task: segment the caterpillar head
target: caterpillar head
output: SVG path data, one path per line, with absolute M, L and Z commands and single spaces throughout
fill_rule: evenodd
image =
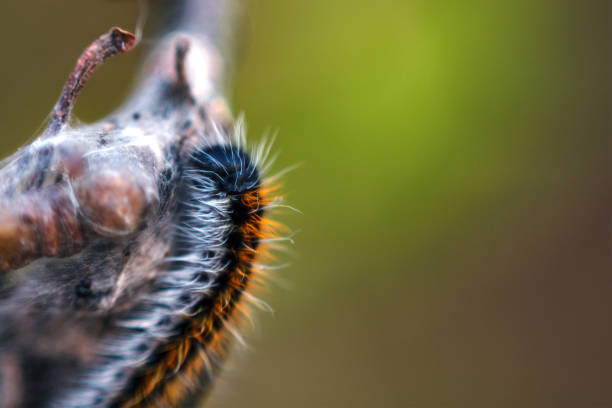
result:
M 194 152 L 190 163 L 195 172 L 200 172 L 204 176 L 199 180 L 208 180 L 215 185 L 216 189 L 231 195 L 239 194 L 259 187 L 259 171 L 252 162 L 249 156 L 242 148 L 226 145 L 216 145 L 203 149 L 199 149 Z

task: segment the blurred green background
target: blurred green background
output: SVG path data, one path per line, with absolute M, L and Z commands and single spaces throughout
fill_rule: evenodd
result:
M 304 214 L 282 216 L 297 233 L 289 268 L 278 273 L 287 284 L 272 284 L 266 298 L 275 310 L 273 315 L 258 313 L 258 326 L 249 336 L 250 350 L 235 352 L 211 399 L 209 407 L 612 407 L 612 218 L 610 126 L 611 100 L 611 2 L 515 1 L 508 2 L 380 0 L 297 1 L 253 0 L 240 31 L 240 52 L 232 101 L 236 112 L 245 111 L 252 142 L 267 130 L 280 130 L 275 147 L 281 153 L 276 168 L 305 163 L 286 177 L 287 198 Z M 138 12 L 135 2 L 65 0 L 32 0 L 0 4 L 3 55 L 0 67 L 0 153 L 5 156 L 34 136 L 54 103 L 75 60 L 87 43 L 114 25 L 133 28 Z M 109 113 L 128 93 L 144 52 L 142 47 L 103 66 L 91 79 L 78 102 L 76 116 L 87 123 Z

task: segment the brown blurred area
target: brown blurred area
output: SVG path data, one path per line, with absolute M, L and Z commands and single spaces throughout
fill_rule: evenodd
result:
M 258 407 L 612 407 L 612 264 L 611 67 L 610 2 L 520 1 L 503 3 L 394 1 L 310 1 L 251 0 L 246 17 L 238 29 L 240 43 L 232 101 L 235 112 L 245 112 L 251 142 L 269 129 L 280 131 L 274 148 L 281 152 L 276 170 L 302 161 L 304 165 L 284 178 L 289 203 L 304 213 L 280 217 L 297 232 L 291 252 L 280 257 L 292 266 L 277 273 L 285 284 L 271 283 L 263 297 L 275 309 L 274 315 L 256 312 L 257 328 L 248 330 L 249 350 L 237 348 L 207 406 L 220 408 L 241 406 Z M 6 156 L 37 134 L 82 49 L 114 24 L 132 30 L 139 12 L 135 1 L 27 0 L 0 4 L 0 37 L 4 39 L 0 69 L 0 152 Z M 128 95 L 150 41 L 146 38 L 141 47 L 104 65 L 90 80 L 77 104 L 76 117 L 85 122 L 104 117 Z

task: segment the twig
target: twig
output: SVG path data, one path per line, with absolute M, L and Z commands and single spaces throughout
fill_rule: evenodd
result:
M 67 82 L 58 101 L 53 110 L 49 125 L 45 132 L 45 136 L 49 136 L 56 135 L 68 122 L 72 108 L 77 97 L 92 72 L 107 59 L 113 56 L 129 51 L 135 45 L 135 38 L 133 34 L 114 26 L 109 32 L 101 36 L 89 45 L 79 58 L 74 69 Z

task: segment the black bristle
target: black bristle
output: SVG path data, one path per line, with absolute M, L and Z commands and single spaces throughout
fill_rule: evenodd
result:
M 190 165 L 196 170 L 201 170 L 207 172 L 203 177 L 211 177 L 211 173 L 216 176 L 212 178 L 220 191 L 232 195 L 241 194 L 245 192 L 259 187 L 259 176 L 258 171 L 246 153 L 238 147 L 222 145 L 216 145 L 214 146 L 196 150 L 193 154 Z

